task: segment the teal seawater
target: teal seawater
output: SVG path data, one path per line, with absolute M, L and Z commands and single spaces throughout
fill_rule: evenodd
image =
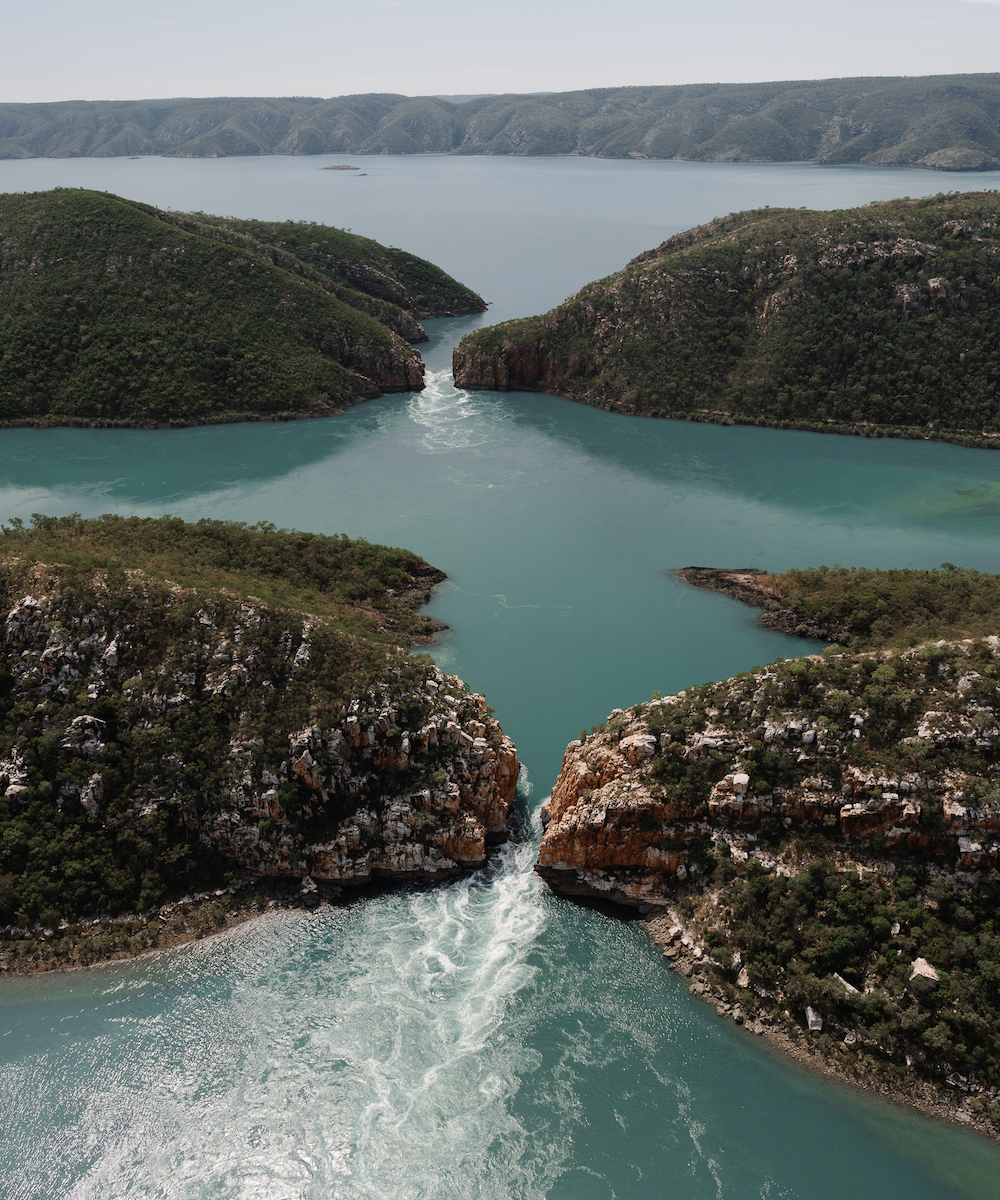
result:
M 272 915 L 220 939 L 126 965 L 2 983 L 0 990 L 0 1178 L 12 1197 L 578 1198 L 995 1197 L 1000 1159 L 996 1146 L 805 1074 L 691 999 L 632 924 L 549 897 L 530 871 L 539 830 L 526 817 L 525 830 L 478 875 L 445 887 L 366 897 L 333 912 Z M 751 609 L 677 584 L 670 571 L 683 565 L 964 565 L 999 570 L 1000 455 L 939 445 L 625 419 L 548 396 L 456 392 L 447 369 L 452 344 L 480 318 L 433 321 L 426 392 L 369 402 L 331 420 L 165 431 L 12 430 L 0 432 L 0 518 L 37 512 L 127 512 L 222 517 L 358 535 L 411 547 L 449 573 L 430 609 L 452 627 L 433 651 L 440 664 L 487 694 L 527 765 L 523 807 L 529 816 L 554 780 L 566 742 L 615 707 L 814 647 L 758 628 Z M 933 189 L 939 180 L 922 172 L 827 171 L 804 164 L 766 166 L 439 159 L 358 161 L 367 174 L 320 173 L 312 160 L 0 163 L 0 187 L 12 191 L 73 181 L 121 192 L 133 166 L 134 195 L 166 206 L 334 221 L 426 253 L 498 302 L 492 316 L 537 311 L 678 228 L 751 203 L 831 205 Z M 372 189 L 350 210 L 348 187 Z

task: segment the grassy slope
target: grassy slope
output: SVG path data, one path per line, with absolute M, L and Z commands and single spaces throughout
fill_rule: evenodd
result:
M 465 303 L 471 294 L 429 264 L 346 233 L 317 226 L 273 226 L 243 221 L 243 230 L 211 218 L 186 218 L 102 193 L 73 189 L 0 197 L 0 421 L 63 424 L 183 424 L 294 413 L 324 412 L 385 390 L 420 387 L 420 357 L 377 318 L 389 308 L 404 317 L 397 304 L 364 292 L 376 275 L 401 302 L 428 308 L 442 298 Z M 352 282 L 312 267 L 293 253 L 305 239 L 336 245 L 343 269 L 355 269 Z M 391 274 L 395 255 L 401 258 L 406 284 Z M 279 247 L 253 236 L 254 230 L 292 245 Z M 388 270 L 372 271 L 373 260 L 387 265 Z
M 899 201 L 828 213 L 795 210 L 753 211 L 731 215 L 670 239 L 609 278 L 590 284 L 549 314 L 498 325 L 466 336 L 455 353 L 456 377 L 468 387 L 500 361 L 512 364 L 510 386 L 543 388 L 620 412 L 852 432 L 901 431 L 991 445 L 1000 426 L 1000 371 L 993 349 L 1000 335 L 1000 199 L 994 192 Z
M 30 529 L 6 528 L 0 538 L 0 585 L 6 612 L 27 592 L 56 594 L 66 637 L 78 639 L 86 629 L 120 638 L 121 669 L 133 682 L 92 700 L 68 678 L 55 688 L 40 671 L 34 685 L 14 688 L 10 664 L 0 668 L 0 759 L 16 748 L 29 768 L 33 786 L 17 799 L 0 799 L 0 923 L 71 920 L 98 912 L 137 911 L 201 886 L 224 883 L 232 866 L 178 824 L 161 819 L 152 825 L 137 825 L 134 807 L 161 775 L 204 804 L 233 735 L 264 737 L 280 757 L 288 754 L 288 732 L 336 714 L 376 679 L 395 678 L 400 689 L 426 672 L 428 660 L 398 655 L 398 646 L 426 632 L 427 620 L 412 612 L 441 575 L 413 553 L 359 541 L 226 522 L 106 517 L 95 519 L 37 517 Z M 229 636 L 238 624 L 271 688 L 248 687 L 220 696 L 206 695 L 198 705 L 157 702 L 155 688 L 162 673 L 167 695 L 183 672 L 200 677 L 208 668 L 197 645 L 199 638 Z M 71 720 L 82 713 L 104 722 L 105 747 L 98 759 L 69 755 L 60 748 Z M 102 814 L 91 814 L 76 800 L 53 804 L 61 787 L 82 787 L 96 768 L 103 777 Z M 314 619 L 308 665 L 293 669 L 290 658 L 302 635 L 303 613 Z M 257 627 L 242 615 L 247 601 L 265 618 Z M 207 609 L 219 634 L 198 623 Z

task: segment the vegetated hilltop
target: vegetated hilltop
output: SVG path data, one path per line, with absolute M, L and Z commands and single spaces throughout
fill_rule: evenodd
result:
M 1000 576 L 945 564 L 938 570 L 844 568 L 839 566 L 792 570 L 773 575 L 757 568 L 731 569 L 688 567 L 674 573 L 685 582 L 718 591 L 763 610 L 760 620 L 765 627 L 796 635 L 827 641 L 848 649 L 888 646 L 903 648 L 936 638 L 952 639 L 987 636 L 1000 628 Z
M 1000 338 L 1000 196 L 991 192 L 894 201 L 839 211 L 769 210 L 732 214 L 671 238 L 612 276 L 588 285 L 549 314 L 491 326 L 466 336 L 453 353 L 456 384 L 466 388 L 543 390 L 621 413 L 859 434 L 921 437 L 994 447 L 1000 434 L 1000 365 L 993 350 Z
M 796 603 L 826 605 L 829 632 L 863 638 L 871 649 L 853 654 L 832 645 L 823 655 L 791 659 L 620 711 L 570 744 L 547 810 L 548 822 L 536 868 L 557 892 L 610 898 L 641 906 L 667 956 L 721 1012 L 852 1079 L 941 1113 L 972 1121 L 996 1137 L 1000 1128 L 1000 927 L 1000 638 L 992 633 L 907 645 L 918 626 L 928 638 L 960 628 L 965 604 L 973 627 L 998 627 L 1000 578 L 946 568 L 945 572 L 794 572 Z M 916 598 L 917 625 L 905 608 L 905 597 Z
M 303 223 L 273 223 L 161 212 L 148 205 L 81 188 L 0 196 L 0 424 L 170 425 L 331 413 L 367 397 L 423 387 L 423 363 L 407 342 L 427 339 L 415 317 L 485 310 L 485 302 L 437 268 L 417 257 L 341 230 Z
M 146 947 L 185 928 L 184 910 L 156 910 L 199 888 L 222 889 L 207 923 L 225 923 L 234 887 L 248 876 L 287 880 L 307 901 L 371 879 L 440 879 L 484 862 L 487 844 L 503 839 L 518 772 L 516 753 L 481 696 L 402 648 L 441 627 L 413 612 L 443 575 L 411 552 L 351 540 L 226 522 L 106 516 L 88 521 L 73 515 L 4 529 L 0 542 L 5 647 L 0 678 L 0 967 L 73 962 Z M 132 914 L 125 925 L 107 922 L 115 914 Z
M 396 94 L 364 94 L 330 98 L 221 98 L 0 105 L 0 158 L 139 155 L 154 154 L 199 157 L 254 154 L 438 153 L 538 155 L 571 154 L 621 158 L 677 158 L 722 162 L 803 161 L 975 170 L 1000 167 L 1000 75 L 993 73 L 915 77 L 873 77 L 745 84 L 707 84 L 590 89 L 546 94 L 479 96 L 458 104 L 443 97 L 408 97 Z

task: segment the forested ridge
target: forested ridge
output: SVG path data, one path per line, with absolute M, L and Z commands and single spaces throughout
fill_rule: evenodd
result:
M 986 192 L 898 200 L 832 212 L 763 209 L 729 215 L 669 239 L 613 275 L 588 285 L 550 313 L 490 327 L 465 336 L 454 354 L 458 386 L 549 391 L 623 413 L 879 435 L 934 437 L 994 447 L 1000 434 L 1000 368 L 994 351 L 1000 337 L 1000 196 Z
M 616 158 L 680 158 L 705 161 L 800 161 L 922 167 L 943 170 L 995 169 L 1000 163 L 1000 75 L 990 73 L 913 77 L 870 77 L 735 84 L 718 83 L 585 89 L 571 92 L 479 96 L 458 104 L 439 96 L 409 97 L 396 94 L 366 94 L 324 98 L 225 97 L 135 101 L 76 101 L 41 104 L 0 103 L 0 158 L 145 155 L 152 154 L 198 157 L 273 154 L 400 154 L 431 153 L 539 155 L 574 154 Z
M 56 189 L 46 192 L 0 196 L 0 421 L 8 424 L 173 425 L 333 412 L 362 398 L 423 387 L 421 356 L 406 343 L 426 338 L 416 317 L 484 310 L 484 301 L 428 262 L 345 231 L 307 223 L 249 221 L 160 211 L 148 205 L 85 189 Z

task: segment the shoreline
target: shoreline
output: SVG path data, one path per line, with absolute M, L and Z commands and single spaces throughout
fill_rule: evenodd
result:
M 831 420 L 816 421 L 803 418 L 767 418 L 720 410 L 679 410 L 675 412 L 647 412 L 616 400 L 604 400 L 586 393 L 579 393 L 540 383 L 534 386 L 531 381 L 519 381 L 515 384 L 500 386 L 495 382 L 459 382 L 452 367 L 455 387 L 470 391 L 518 392 L 550 395 L 618 415 L 648 419 L 736 427 L 743 427 L 846 436 L 864 439 L 888 439 L 933 442 L 975 449 L 1000 450 L 1000 433 L 960 429 L 935 429 L 924 426 L 884 425 L 867 422 L 838 422 Z
M 256 878 L 233 887 L 182 899 L 150 913 L 125 915 L 83 926 L 70 926 L 46 936 L 28 930 L 22 938 L 5 935 L 0 944 L 0 979 L 97 967 L 138 958 L 222 933 L 267 913 L 281 909 L 312 909 L 339 899 L 342 888 L 322 884 L 312 892 L 300 890 L 298 879 Z
M 208 415 L 164 422 L 105 418 L 62 417 L 48 415 L 0 420 L 0 429 L 91 429 L 160 431 L 242 423 L 286 423 L 294 421 L 326 418 L 341 415 L 359 404 L 397 394 L 419 393 L 426 385 L 419 387 L 384 387 L 374 393 L 345 398 L 306 410 L 294 410 L 259 412 L 239 410 L 224 410 Z
M 649 940 L 662 953 L 664 965 L 683 977 L 690 995 L 714 1007 L 718 1016 L 743 1027 L 751 1035 L 763 1038 L 773 1049 L 794 1059 L 800 1066 L 839 1083 L 920 1112 L 924 1116 L 948 1122 L 972 1130 L 994 1142 L 1000 1142 L 1000 1132 L 993 1122 L 968 1105 L 974 1097 L 968 1086 L 955 1085 L 953 1097 L 924 1079 L 914 1078 L 910 1086 L 891 1087 L 886 1080 L 837 1062 L 833 1057 L 823 1054 L 796 1022 L 765 997 L 760 997 L 748 988 L 739 988 L 711 976 L 712 960 L 674 908 L 659 909 L 643 912 L 638 923 Z
M 787 603 L 787 597 L 765 581 L 770 577 L 760 568 L 714 568 L 691 566 L 674 570 L 672 575 L 689 585 L 720 593 L 759 610 L 758 623 L 766 628 L 790 635 L 833 643 L 842 635 L 849 640 L 850 630 L 803 616 Z M 776 603 L 782 607 L 768 608 Z

